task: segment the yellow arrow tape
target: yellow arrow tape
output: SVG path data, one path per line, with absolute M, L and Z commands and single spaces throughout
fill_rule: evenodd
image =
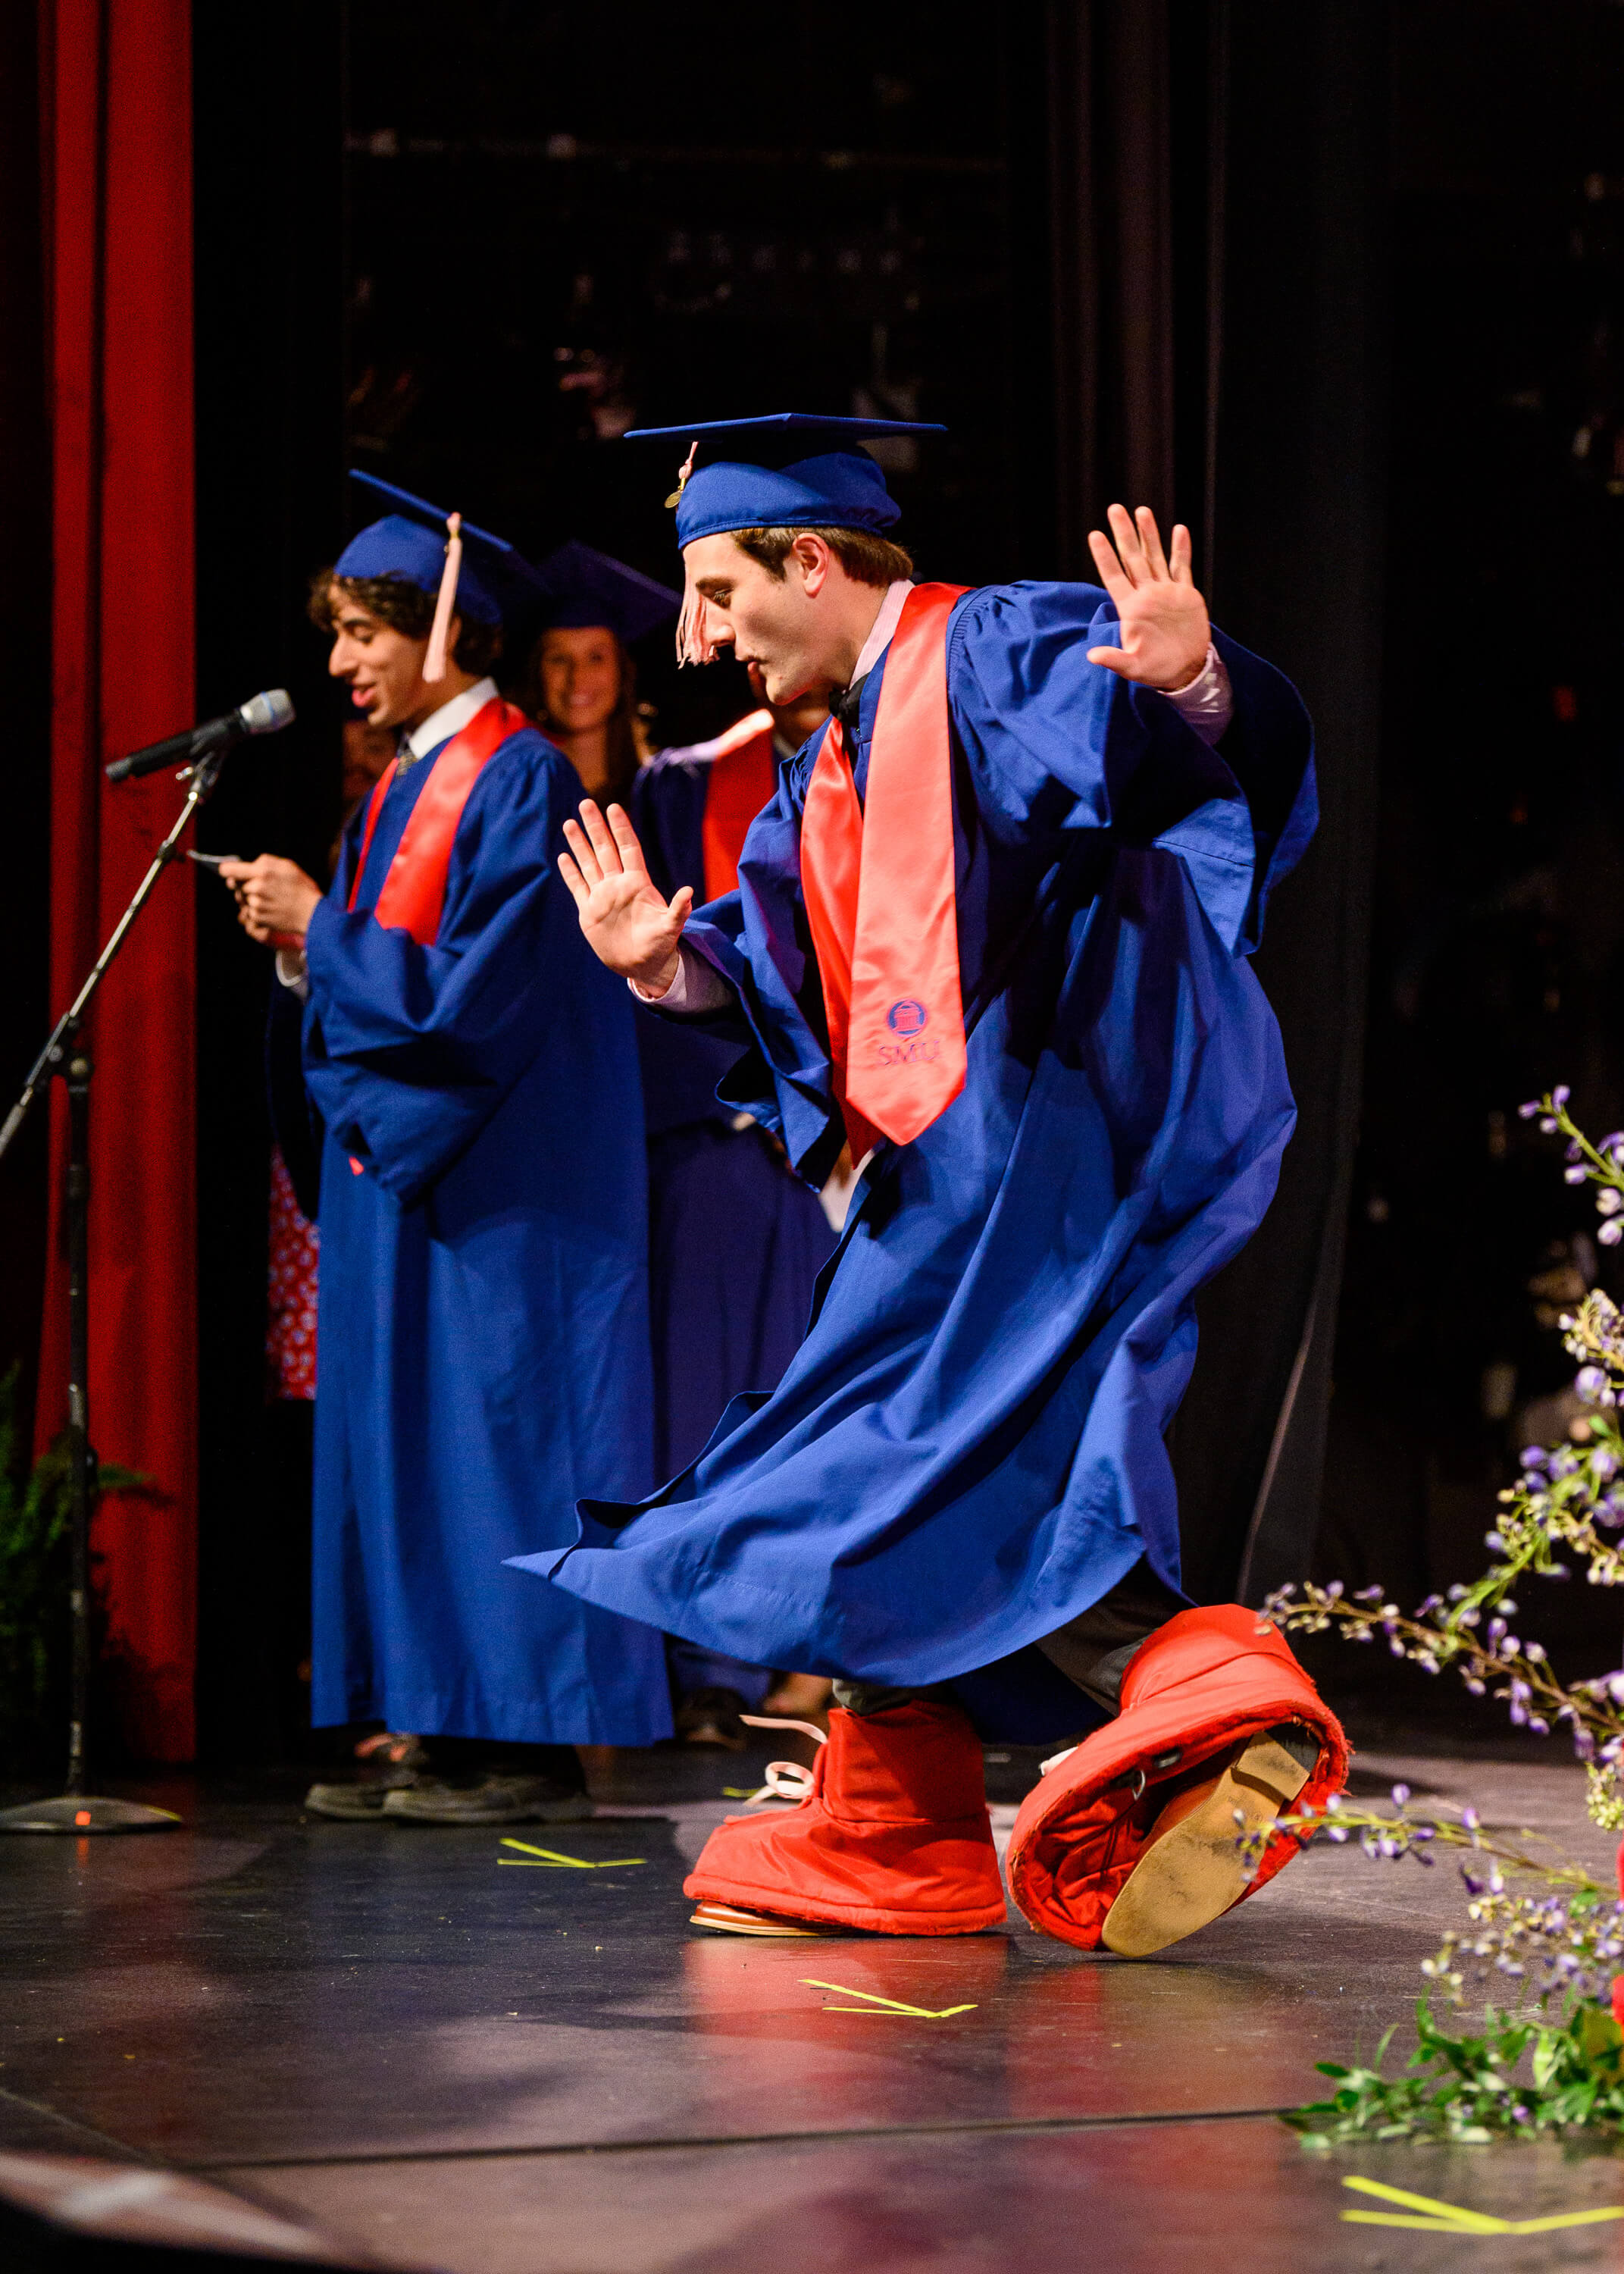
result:
M 825 2011 L 887 2014 L 918 2018 L 944 2018 L 975 2008 L 974 2004 L 959 2005 L 946 2009 L 929 2009 L 882 1997 L 878 1994 L 810 1977 L 800 1977 L 805 1984 L 835 1992 L 841 1995 L 861 1999 L 868 2001 L 864 2006 L 852 2007 L 823 2007 Z
M 1624 2218 L 1624 2206 L 1613 2206 L 1515 2221 L 1441 2202 L 1357 2175 L 1344 2177 L 1343 2186 L 1426 2215 L 1407 2216 L 1345 2209 L 1341 2215 L 1342 2221 L 1476 2236 L 1530 2234 Z

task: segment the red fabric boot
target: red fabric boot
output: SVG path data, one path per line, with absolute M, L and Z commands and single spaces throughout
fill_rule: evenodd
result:
M 971 1933 L 1001 1924 L 1007 1914 L 986 1803 L 981 1747 L 964 1715 L 951 1706 L 914 1701 L 866 1716 L 832 1709 L 828 1742 L 819 1749 L 810 1796 L 791 1811 L 729 1818 L 710 1836 L 684 1887 L 690 1898 L 778 1916 L 906 1935 Z
M 1237 1809 L 1250 1826 L 1304 1804 L 1319 1807 L 1345 1780 L 1349 1751 L 1342 1730 L 1277 1629 L 1238 1605 L 1182 1611 L 1150 1636 L 1130 1661 L 1123 1681 L 1120 1715 L 1059 1760 L 1023 1803 L 1005 1858 L 1011 1897 L 1030 1924 L 1074 1946 L 1141 1955 L 1182 1938 L 1259 1887 L 1299 1851 L 1290 1836 L 1273 1840 L 1250 1883 L 1242 1877 Z

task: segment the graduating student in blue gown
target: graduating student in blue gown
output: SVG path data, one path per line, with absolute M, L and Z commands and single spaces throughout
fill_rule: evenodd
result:
M 651 1480 L 642 1106 L 630 1001 L 588 950 L 555 870 L 561 822 L 580 788 L 565 759 L 478 675 L 523 566 L 467 531 L 455 617 L 485 636 L 425 694 L 423 635 L 447 550 L 433 508 L 409 508 L 361 532 L 318 589 L 315 611 L 335 632 L 333 664 L 378 723 L 403 726 L 402 764 L 348 829 L 327 895 L 288 863 L 263 860 L 229 871 L 257 937 L 303 937 L 303 984 L 304 1084 L 321 1129 L 312 1719 L 320 1725 L 375 1718 L 441 1743 L 436 1766 L 465 1769 L 389 1795 L 387 1812 L 428 1821 L 498 1821 L 582 1812 L 573 1756 L 516 1754 L 504 1748 L 654 1742 L 672 1727 L 659 1630 L 523 1581 L 503 1563 L 543 1525 L 559 1526 L 581 1495 L 637 1495 Z M 440 913 L 413 914 L 416 871 L 395 858 L 418 809 L 430 817 L 472 721 L 492 721 L 493 748 L 418 848 L 444 864 Z M 392 887 L 407 895 L 379 919 L 372 909 Z
M 665 1625 L 713 1647 L 885 1685 L 928 1685 L 996 1672 L 1004 1734 L 1045 1736 L 1054 1673 L 1034 1649 L 1125 1583 L 1152 1607 L 1139 1634 L 1181 1601 L 1178 1513 L 1163 1436 L 1195 1360 L 1195 1291 L 1243 1243 L 1267 1209 L 1295 1116 L 1274 1019 L 1250 967 L 1269 890 L 1296 863 L 1316 821 L 1309 721 L 1280 674 L 1228 638 L 1180 704 L 1088 658 L 1113 640 L 1116 609 L 1096 585 L 1016 583 L 971 592 L 956 605 L 947 644 L 957 914 L 969 1066 L 963 1093 L 910 1144 L 882 1143 L 868 1165 L 807 1339 L 771 1398 L 736 1400 L 702 1456 L 640 1508 L 595 1498 L 526 1565 L 584 1600 Z M 709 972 L 717 1009 L 686 1022 L 742 1051 L 722 1093 L 778 1136 L 807 1181 L 826 1176 L 844 1141 L 798 868 L 801 809 L 818 737 L 780 770 L 776 797 L 748 833 L 736 891 L 689 917 L 680 943 L 684 973 Z M 732 461 L 724 433 L 678 511 L 682 542 L 761 524 L 859 526 L 878 471 L 845 441 L 790 436 L 805 464 L 780 472 Z M 883 640 L 846 697 L 859 800 L 886 664 Z M 1229 722 L 1217 749 L 1200 732 L 1200 707 L 1227 669 Z M 1079 1700 L 1068 1686 L 1057 1726 L 1076 1728 Z

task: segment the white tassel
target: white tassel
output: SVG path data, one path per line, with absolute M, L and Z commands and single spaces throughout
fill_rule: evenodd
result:
M 434 684 L 446 677 L 450 623 L 455 609 L 462 551 L 460 513 L 452 513 L 447 518 L 448 544 L 423 672 L 425 681 Z

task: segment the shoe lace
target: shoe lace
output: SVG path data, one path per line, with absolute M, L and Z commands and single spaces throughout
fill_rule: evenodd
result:
M 747 1808 L 771 1800 L 783 1801 L 794 1806 L 811 1799 L 816 1785 L 815 1772 L 798 1763 L 775 1760 L 765 1764 L 763 1784 L 749 1796 L 744 1803 Z M 749 1726 L 768 1728 L 790 1728 L 808 1736 L 820 1746 L 827 1742 L 826 1733 L 810 1721 L 786 1717 L 771 1717 L 745 1713 L 740 1718 Z

